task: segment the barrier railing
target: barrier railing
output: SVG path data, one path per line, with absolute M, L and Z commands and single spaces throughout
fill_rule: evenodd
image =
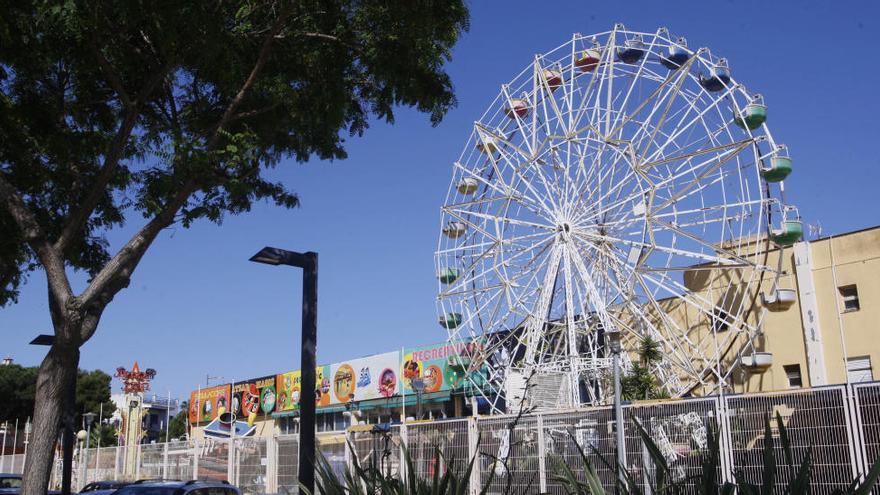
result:
M 731 481 L 737 471 L 750 482 L 762 482 L 765 417 L 781 416 L 797 460 L 810 448 L 813 461 L 812 481 L 815 492 L 825 493 L 848 484 L 855 476 L 865 472 L 880 454 L 880 382 L 797 390 L 634 403 L 624 406 L 626 455 L 630 476 L 645 488 L 656 470 L 633 422 L 637 419 L 658 447 L 674 477 L 687 481 L 700 474 L 714 427 L 720 440 L 721 460 L 715 478 Z M 613 486 L 615 473 L 600 457 L 615 463 L 615 423 L 611 407 L 596 407 L 567 411 L 415 422 L 372 430 L 358 428 L 345 432 L 320 432 L 317 438 L 318 449 L 339 476 L 356 461 L 362 466 L 371 466 L 392 477 L 416 476 L 429 478 L 448 469 L 462 475 L 471 459 L 475 459 L 470 482 L 472 493 L 487 484 L 492 494 L 506 491 L 563 494 L 563 488 L 556 478 L 563 462 L 582 480 L 585 472 L 580 452 L 587 454 L 607 489 Z M 243 494 L 297 493 L 298 441 L 297 435 L 277 435 L 270 437 L 214 439 L 137 446 L 137 478 L 150 478 L 227 480 L 241 488 Z M 125 447 L 103 447 L 99 449 L 79 449 L 75 454 L 74 487 L 81 487 L 89 481 L 122 478 Z M 782 449 L 774 419 L 771 424 L 780 461 L 776 480 L 781 489 L 791 474 L 784 467 Z M 20 454 L 3 458 L 4 465 L 23 470 L 24 456 Z M 56 459 L 53 483 L 60 484 L 61 464 Z M 408 474 L 403 449 L 410 456 L 413 472 Z

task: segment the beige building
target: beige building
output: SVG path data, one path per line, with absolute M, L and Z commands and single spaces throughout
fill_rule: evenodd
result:
M 684 272 L 684 284 L 707 305 L 702 311 L 673 297 L 659 302 L 665 313 L 671 316 L 687 337 L 685 345 L 692 346 L 694 357 L 720 349 L 722 373 L 729 373 L 726 381 L 732 384 L 732 392 L 769 391 L 880 379 L 880 266 L 880 226 L 799 243 L 785 249 L 779 261 L 779 249 L 759 250 L 758 256 L 766 266 L 781 268 L 782 276 L 777 280 L 746 270 L 713 270 L 711 265 Z M 752 348 L 744 347 L 743 333 L 734 330 L 745 321 L 759 332 Z M 714 319 L 708 314 L 712 305 L 731 308 L 731 314 L 741 314 L 738 320 L 725 321 L 723 313 Z M 696 394 L 715 393 L 712 372 L 707 369 L 705 385 L 692 391 Z M 692 363 L 682 363 L 701 369 L 695 357 Z M 754 247 L 763 244 L 761 240 L 749 244 L 755 254 Z M 742 246 L 737 246 L 738 255 L 744 253 Z M 749 287 L 749 291 L 740 291 L 739 287 Z
M 761 389 L 780 389 L 870 380 L 880 378 L 877 368 L 880 363 L 880 227 L 867 229 L 797 244 L 786 254 L 787 270 L 794 282 L 791 286 L 796 292 L 796 301 L 785 311 L 774 313 L 774 318 L 765 324 L 766 351 L 773 353 L 773 364 L 762 376 Z

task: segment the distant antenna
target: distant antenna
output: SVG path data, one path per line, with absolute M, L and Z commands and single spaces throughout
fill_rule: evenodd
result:
M 818 220 L 813 224 L 808 224 L 808 228 L 810 234 L 814 240 L 822 236 L 822 228 L 821 224 Z

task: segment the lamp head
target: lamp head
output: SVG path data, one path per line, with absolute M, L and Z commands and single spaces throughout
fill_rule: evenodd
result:
M 259 252 L 252 256 L 249 260 L 255 262 L 273 265 L 280 265 L 283 259 L 283 254 L 280 249 L 269 247 L 264 247 Z

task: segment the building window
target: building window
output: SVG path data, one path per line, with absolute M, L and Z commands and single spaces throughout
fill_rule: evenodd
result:
M 852 383 L 865 382 L 873 380 L 872 368 L 870 358 L 869 356 L 860 356 L 860 357 L 847 358 L 847 372 L 848 382 Z
M 789 388 L 800 388 L 803 386 L 801 372 L 799 364 L 793 364 L 791 365 L 784 365 L 783 367 L 787 377 Z
M 839 291 L 843 302 L 844 312 L 858 311 L 860 308 L 857 287 L 855 284 L 839 287 Z

